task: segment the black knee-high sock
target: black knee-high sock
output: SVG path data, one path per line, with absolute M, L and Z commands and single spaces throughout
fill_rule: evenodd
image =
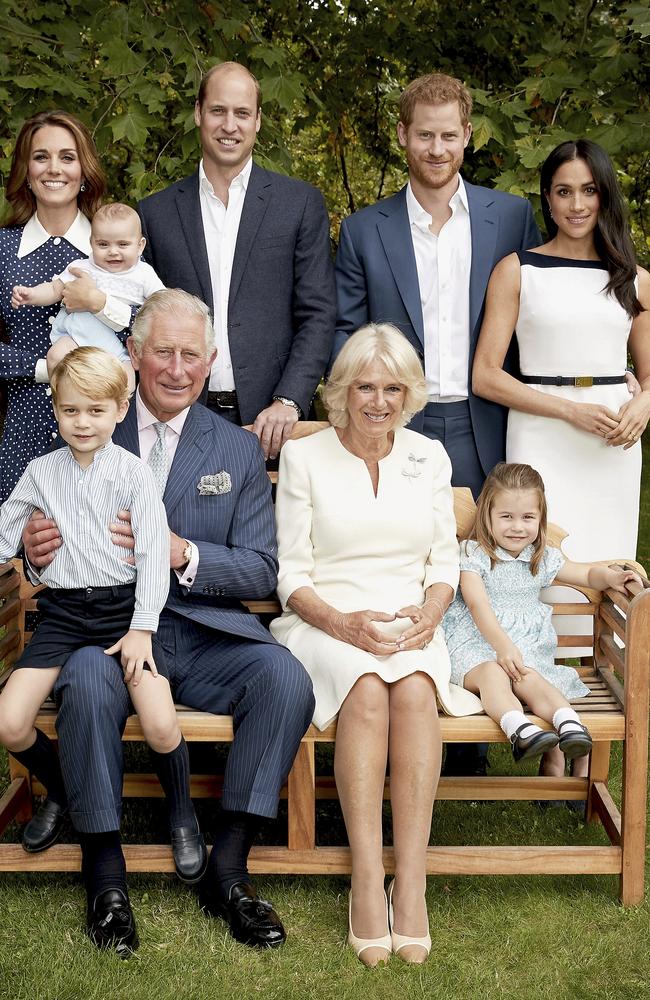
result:
M 30 770 L 46 788 L 48 798 L 63 807 L 67 806 L 67 800 L 58 755 L 53 743 L 41 730 L 36 729 L 36 739 L 30 748 L 19 752 L 10 751 L 17 761 Z
M 247 862 L 249 851 L 263 821 L 263 817 L 248 813 L 223 810 L 220 824 L 214 835 L 214 841 L 209 863 L 208 877 L 224 899 L 228 898 L 231 887 L 238 882 L 249 881 Z
M 127 889 L 125 860 L 122 850 L 119 830 L 100 833 L 78 833 L 82 852 L 82 873 L 90 906 L 99 894 L 109 889 L 121 889 L 126 895 Z
M 158 776 L 166 796 L 169 814 L 170 829 L 187 826 L 192 827 L 197 827 L 197 820 L 190 796 L 190 776 L 189 757 L 187 745 L 182 735 L 178 746 L 169 753 L 161 753 L 151 750 Z

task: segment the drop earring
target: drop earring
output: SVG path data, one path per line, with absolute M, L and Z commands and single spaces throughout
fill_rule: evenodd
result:
M 29 191 L 31 191 L 32 190 L 30 181 L 28 180 L 30 179 L 26 179 L 26 186 Z
M 80 192 L 85 192 L 86 188 L 86 186 L 85 181 L 83 181 L 80 186 Z

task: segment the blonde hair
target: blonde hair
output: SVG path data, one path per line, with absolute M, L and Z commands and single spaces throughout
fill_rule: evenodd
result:
M 91 225 L 93 228 L 96 222 L 109 221 L 130 221 L 136 225 L 140 238 L 142 234 L 140 217 L 136 211 L 128 205 L 121 203 L 108 203 L 101 206 L 96 212 L 91 221 Z
M 398 328 L 389 323 L 371 323 L 362 327 L 350 336 L 337 357 L 322 395 L 324 404 L 327 409 L 330 423 L 336 427 L 346 427 L 349 419 L 347 400 L 349 388 L 367 367 L 376 362 L 382 363 L 394 379 L 406 388 L 403 410 L 397 426 L 403 426 L 426 405 L 427 397 L 426 383 L 421 363 L 415 350 Z
M 399 106 L 400 120 L 406 128 L 412 123 L 416 103 L 435 105 L 457 102 L 463 127 L 468 124 L 472 110 L 473 103 L 472 98 L 468 90 L 460 80 L 441 73 L 432 73 L 420 77 L 410 83 L 401 94 Z
M 66 377 L 76 390 L 88 398 L 96 400 L 112 399 L 120 406 L 129 399 L 128 381 L 125 368 L 115 356 L 104 350 L 96 347 L 85 346 L 76 348 L 65 356 L 56 366 L 51 376 L 50 382 L 53 403 L 56 404 L 60 382 Z
M 469 538 L 477 541 L 483 550 L 490 557 L 492 569 L 496 563 L 501 561 L 496 554 L 496 542 L 492 533 L 490 520 L 493 504 L 498 494 L 507 490 L 532 490 L 536 492 L 540 511 L 539 533 L 533 545 L 534 551 L 531 561 L 531 574 L 536 575 L 541 561 L 546 543 L 547 531 L 547 506 L 543 481 L 539 473 L 529 465 L 521 463 L 507 463 L 503 462 L 496 465 L 487 477 L 478 499 L 475 520 Z
M 181 289 L 161 289 L 148 297 L 136 316 L 131 329 L 131 337 L 137 357 L 141 356 L 144 343 L 150 332 L 152 320 L 155 315 L 170 315 L 176 317 L 180 325 L 185 318 L 196 316 L 204 320 L 205 356 L 207 360 L 215 349 L 215 332 L 211 321 L 209 307 L 199 298 Z

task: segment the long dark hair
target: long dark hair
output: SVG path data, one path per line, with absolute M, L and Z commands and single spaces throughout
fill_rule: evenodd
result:
M 63 128 L 70 132 L 75 140 L 85 186 L 85 190 L 80 192 L 77 199 L 79 209 L 90 219 L 101 204 L 106 188 L 105 180 L 93 139 L 87 128 L 78 118 L 63 110 L 39 112 L 24 123 L 17 138 L 6 188 L 7 214 L 2 226 L 14 226 L 26 223 L 36 210 L 36 199 L 27 185 L 27 178 L 32 139 L 38 130 L 45 126 L 55 126 Z
M 562 142 L 548 156 L 541 169 L 540 184 L 542 207 L 546 229 L 550 239 L 554 238 L 559 228 L 551 216 L 548 197 L 555 172 L 566 162 L 576 159 L 582 159 L 590 169 L 600 198 L 597 226 L 594 232 L 595 249 L 607 269 L 610 277 L 605 292 L 614 294 L 625 311 L 632 319 L 644 310 L 637 297 L 634 282 L 637 275 L 636 259 L 630 234 L 625 203 L 618 184 L 614 167 L 610 158 L 603 148 L 587 138 Z

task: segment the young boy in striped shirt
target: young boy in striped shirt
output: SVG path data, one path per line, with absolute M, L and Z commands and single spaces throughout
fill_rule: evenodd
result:
M 187 748 L 178 725 L 161 645 L 155 639 L 159 616 L 167 598 L 169 586 L 169 531 L 161 496 L 150 467 L 111 440 L 116 423 L 124 420 L 129 404 L 126 372 L 116 357 L 96 347 L 81 347 L 67 354 L 51 374 L 52 399 L 61 437 L 68 445 L 33 460 L 0 510 L 0 563 L 16 556 L 24 527 L 35 508 L 56 521 L 63 541 L 53 561 L 41 571 L 40 578 L 48 587 L 37 600 L 41 619 L 0 695 L 0 742 L 45 785 L 49 797 L 23 833 L 23 846 L 30 851 L 43 850 L 56 841 L 67 806 L 57 755 L 48 737 L 33 725 L 42 702 L 52 691 L 69 655 L 83 646 L 99 645 L 120 661 L 128 691 L 155 759 L 156 769 L 167 796 L 176 871 L 185 882 L 198 881 L 208 860 L 190 797 Z M 113 544 L 108 525 L 121 509 L 129 509 L 135 542 L 134 567 L 124 560 L 122 551 Z

